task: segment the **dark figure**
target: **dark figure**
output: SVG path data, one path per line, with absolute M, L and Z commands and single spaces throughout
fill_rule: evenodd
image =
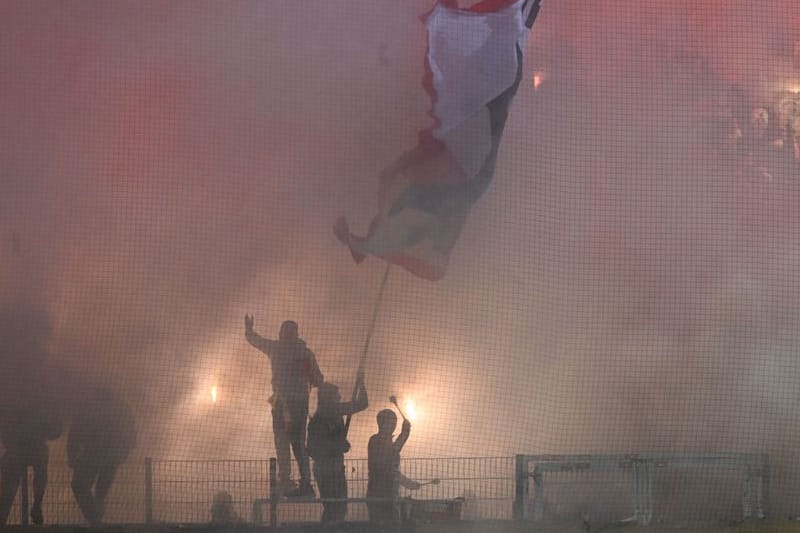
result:
M 71 487 L 84 517 L 90 525 L 101 524 L 105 511 L 105 499 L 111 489 L 118 467 L 123 464 L 136 444 L 136 428 L 134 414 L 128 405 L 106 390 L 97 389 L 83 399 L 73 417 L 67 444 L 67 453 L 68 463 L 73 472 Z
M 210 510 L 211 516 L 211 523 L 216 525 L 240 523 L 241 519 L 235 511 L 231 494 L 226 491 L 219 491 L 214 496 L 212 506 Z
M 6 451 L 0 462 L 0 526 L 5 525 L 12 505 L 23 476 L 27 476 L 27 467 L 32 467 L 34 472 L 33 485 L 34 497 L 30 515 L 33 524 L 40 525 L 44 522 L 42 504 L 48 481 L 48 441 L 57 439 L 62 434 L 62 422 L 54 411 L 41 405 L 19 404 L 5 406 L 4 412 L 0 413 L 0 438 Z
M 348 495 L 345 475 L 344 456 L 350 449 L 350 443 L 346 440 L 345 425 L 342 417 L 363 411 L 369 406 L 363 375 L 359 374 L 356 381 L 357 393 L 355 402 L 342 402 L 338 387 L 329 383 L 322 383 L 318 389 L 318 408 L 308 425 L 308 453 L 314 461 L 314 475 L 318 485 L 321 498 L 346 500 Z M 347 513 L 347 501 L 327 502 L 323 501 L 322 523 L 335 523 L 344 521 Z
M 377 414 L 378 432 L 370 438 L 368 446 L 368 479 L 367 498 L 375 498 L 383 501 L 367 502 L 370 521 L 378 523 L 398 522 L 400 518 L 399 511 L 396 505 L 399 494 L 399 485 L 412 489 L 418 489 L 420 485 L 400 474 L 400 453 L 410 434 L 411 424 L 407 419 L 403 421 L 402 430 L 397 439 L 393 441 L 393 433 L 397 425 L 397 417 L 391 409 L 384 409 Z
M 291 497 L 314 497 L 314 492 L 310 482 L 310 472 L 309 461 L 306 449 L 306 428 L 309 411 L 309 394 L 310 386 L 319 386 L 324 380 L 314 354 L 299 337 L 297 324 L 292 321 L 286 321 L 281 325 L 278 341 L 263 338 L 253 331 L 253 316 L 245 316 L 245 334 L 249 343 L 266 354 L 271 361 L 273 395 L 270 401 L 272 405 L 273 430 L 278 463 L 279 489 L 281 494 Z M 290 479 L 290 447 L 293 452 L 300 471 L 300 485 L 296 488 L 292 487 Z

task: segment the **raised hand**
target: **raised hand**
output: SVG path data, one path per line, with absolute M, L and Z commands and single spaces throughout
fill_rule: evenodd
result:
M 246 333 L 252 333 L 254 324 L 254 320 L 253 316 L 249 315 L 245 315 L 244 322 L 245 320 L 245 329 Z

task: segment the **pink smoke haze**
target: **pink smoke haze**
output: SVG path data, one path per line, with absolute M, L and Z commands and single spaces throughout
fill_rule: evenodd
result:
M 390 278 L 366 365 L 371 407 L 353 419 L 351 456 L 364 457 L 378 410 L 388 407 L 389 394 L 413 400 L 420 414 L 404 454 L 410 457 L 654 451 L 755 451 L 771 453 L 774 510 L 798 514 L 800 471 L 797 466 L 800 287 L 799 181 L 754 179 L 732 169 L 705 143 L 704 117 L 772 103 L 775 92 L 800 83 L 800 4 L 796 1 L 546 0 L 527 46 L 523 84 L 512 108 L 493 185 L 472 211 L 444 279 L 434 285 L 395 269 Z M 134 458 L 263 458 L 274 454 L 269 411 L 270 371 L 267 359 L 244 341 L 243 315 L 254 314 L 258 333 L 274 337 L 282 320 L 295 319 L 328 378 L 349 395 L 384 267 L 374 258 L 357 267 L 330 230 L 338 215 L 347 214 L 360 234 L 375 211 L 378 173 L 428 126 L 428 99 L 421 86 L 426 37 L 418 16 L 433 7 L 430 0 L 391 2 L 196 2 L 187 0 L 134 2 L 7 0 L 0 4 L 0 302 L 8 309 L 24 304 L 46 311 L 52 322 L 50 363 L 110 385 L 135 406 L 141 432 Z M 12 354 L 3 376 L 28 371 L 23 357 Z M 545 73 L 538 91 L 532 84 L 535 72 Z M 211 386 L 218 387 L 218 402 L 210 402 Z

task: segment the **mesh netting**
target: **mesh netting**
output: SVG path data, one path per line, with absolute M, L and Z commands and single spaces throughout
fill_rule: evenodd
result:
M 413 508 L 432 519 L 511 520 L 519 492 L 515 455 L 578 454 L 754 454 L 767 459 L 769 517 L 799 516 L 800 352 L 800 18 L 795 0 L 546 1 L 523 48 L 522 79 L 509 111 L 491 184 L 469 210 L 441 280 L 429 281 L 393 265 L 371 256 L 358 266 L 331 228 L 345 214 L 356 234 L 365 234 L 378 208 L 379 175 L 431 125 L 431 94 L 421 84 L 426 71 L 427 31 L 419 17 L 434 8 L 434 0 L 391 2 L 62 2 L 7 0 L 0 5 L 0 396 L 6 441 L 44 409 L 59 414 L 64 429 L 49 443 L 50 485 L 43 501 L 46 523 L 84 522 L 72 492 L 67 440 L 77 414 L 103 418 L 80 400 L 98 385 L 129 406 L 136 418 L 136 443 L 118 470 L 106 506 L 106 522 L 207 522 L 216 494 L 225 490 L 241 520 L 269 519 L 269 459 L 276 456 L 272 409 L 277 406 L 270 359 L 246 340 L 244 317 L 251 314 L 255 334 L 276 341 L 283 320 L 295 320 L 324 377 L 349 402 L 362 358 L 369 407 L 352 417 L 345 466 L 352 521 L 366 520 L 368 444 L 379 410 L 400 408 L 413 424 L 399 470 L 418 482 L 441 481 L 399 494 L 430 503 Z M 742 519 L 740 470 L 661 471 L 653 467 L 652 520 L 682 522 Z M 635 513 L 632 473 L 622 471 L 546 474 L 545 519 L 622 521 Z M 320 520 L 321 505 L 280 502 L 280 522 Z M 311 388 L 309 415 L 317 408 L 317 388 Z M 18 494 L 9 522 L 20 522 Z M 292 483 L 302 477 L 292 456 Z

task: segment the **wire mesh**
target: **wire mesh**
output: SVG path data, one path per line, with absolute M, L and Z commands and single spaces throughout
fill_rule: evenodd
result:
M 153 518 L 156 522 L 179 523 L 205 523 L 211 520 L 210 510 L 216 494 L 224 491 L 230 495 L 235 513 L 243 520 L 250 520 L 253 499 L 269 497 L 268 460 L 168 461 L 153 461 Z
M 535 520 L 553 523 L 578 520 L 596 524 L 635 522 L 645 525 L 655 522 L 679 525 L 699 521 L 739 521 L 755 517 L 765 518 L 769 507 L 769 464 L 766 456 L 753 454 L 630 454 L 620 455 L 545 456 L 517 456 L 524 464 L 518 480 L 529 492 L 531 498 L 527 502 L 527 515 Z
M 457 13 L 455 5 L 489 11 L 537 4 L 495 0 L 140 2 L 2 0 L 0 15 L 0 408 L 46 396 L 64 413 L 65 432 L 51 445 L 64 447 L 70 415 L 84 386 L 102 385 L 130 404 L 139 430 L 135 457 L 197 459 L 154 462 L 149 494 L 142 464 L 126 464 L 117 475 L 105 518 L 114 522 L 203 523 L 217 494 L 228 493 L 237 516 L 250 521 L 253 500 L 270 496 L 266 457 L 275 454 L 270 404 L 281 365 L 247 341 L 244 314 L 257 335 L 277 341 L 282 321 L 292 319 L 323 373 L 347 401 L 358 368 L 363 371 L 371 405 L 352 420 L 350 456 L 364 458 L 376 415 L 393 395 L 415 425 L 402 462 L 407 476 L 442 481 L 402 496 L 437 503 L 463 498 L 462 517 L 506 519 L 515 496 L 507 459 L 409 459 L 404 457 L 482 457 L 522 453 L 746 450 L 771 457 L 770 502 L 773 516 L 800 516 L 800 327 L 800 20 L 797 0 L 547 0 L 529 36 L 510 44 L 507 28 L 523 29 L 503 13 Z M 745 516 L 736 501 L 740 483 L 734 471 L 654 471 L 652 521 Z M 622 518 L 636 507 L 622 473 L 545 473 L 546 514 Z M 44 511 L 46 522 L 82 523 L 60 454 L 55 453 Z M 320 505 L 280 502 L 279 521 L 316 521 Z M 346 463 L 351 497 L 365 495 L 365 464 L 356 459 Z M 349 517 L 366 518 L 364 504 L 352 503 Z M 353 231 L 330 231 L 345 214 Z M 10 518 L 19 523 L 19 501 Z
M 444 505 L 455 502 L 459 509 L 452 517 L 467 520 L 510 519 L 514 488 L 513 458 L 489 457 L 485 458 L 408 458 L 401 461 L 401 469 L 405 476 L 420 482 L 438 480 L 438 484 L 428 484 L 415 491 L 401 489 L 400 497 L 406 500 L 407 507 L 413 503 L 419 510 L 421 520 L 425 519 L 424 503 Z M 368 478 L 367 459 L 345 459 L 345 474 L 348 486 L 348 498 L 358 500 L 348 504 L 348 521 L 365 521 L 368 517 L 366 505 L 363 501 L 366 497 Z M 315 522 L 320 519 L 322 508 L 320 503 L 298 502 L 281 498 L 277 508 L 277 523 Z M 253 499 L 263 499 L 263 517 L 267 515 L 269 492 L 268 479 L 254 491 L 252 482 L 237 485 L 236 492 L 231 492 L 237 505 L 237 511 L 242 517 L 249 516 L 252 507 Z M 188 513 L 184 516 L 203 516 L 202 502 L 198 502 L 193 513 Z M 172 475 L 180 474 L 179 470 L 172 470 Z M 233 489 L 230 483 L 226 486 Z M 210 488 L 207 493 L 214 492 Z
M 144 465 L 128 462 L 118 468 L 111 490 L 106 499 L 104 520 L 109 523 L 118 524 L 134 524 L 143 523 L 145 519 L 145 484 Z M 42 506 L 45 524 L 74 525 L 86 523 L 77 504 L 71 487 L 72 471 L 66 464 L 49 464 L 48 473 L 48 482 Z M 20 514 L 22 493 L 21 487 L 17 493 L 8 520 L 8 525 L 20 525 L 23 520 Z M 33 470 L 28 468 L 29 508 L 32 504 Z

